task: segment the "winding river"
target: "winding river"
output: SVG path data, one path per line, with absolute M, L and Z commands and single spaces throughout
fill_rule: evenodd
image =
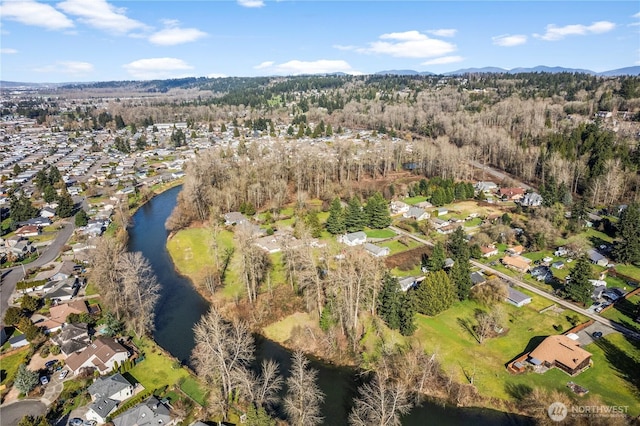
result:
M 139 209 L 133 217 L 129 232 L 129 251 L 141 251 L 149 260 L 158 278 L 161 288 L 161 296 L 156 313 L 156 330 L 154 337 L 158 344 L 182 361 L 188 363 L 191 351 L 194 346 L 192 327 L 208 309 L 208 303 L 194 289 L 188 279 L 176 273 L 171 259 L 165 247 L 168 234 L 163 225 L 176 204 L 176 199 L 181 187 L 175 187 L 155 197 Z M 486 409 L 443 407 L 437 403 L 426 402 L 421 406 L 413 409 L 409 415 L 403 418 L 403 425 L 409 426 L 438 425 L 465 426 L 471 424 L 475 426 L 506 425 L 512 426 L 534 424 L 527 418 Z M 312 366 L 319 371 L 319 385 L 326 395 L 323 410 L 326 425 L 347 425 L 346 421 L 357 386 L 356 372 L 351 369 L 329 365 L 317 360 L 312 360 Z M 263 359 L 274 359 L 280 363 L 282 373 L 288 371 L 290 364 L 290 352 L 279 345 L 260 336 L 256 336 L 256 356 L 258 363 Z

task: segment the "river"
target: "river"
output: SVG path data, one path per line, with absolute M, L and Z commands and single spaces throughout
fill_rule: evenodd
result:
M 164 226 L 166 219 L 174 208 L 181 187 L 175 187 L 155 197 L 139 209 L 133 217 L 129 232 L 129 251 L 141 251 L 149 261 L 157 276 L 161 287 L 161 295 L 156 312 L 156 330 L 154 336 L 157 343 L 183 362 L 188 363 L 191 351 L 194 346 L 193 326 L 208 309 L 208 302 L 197 293 L 188 279 L 177 274 L 166 248 L 167 232 Z M 463 426 L 471 424 L 479 426 L 507 425 L 511 426 L 533 424 L 526 418 L 488 409 L 446 407 L 426 401 L 422 406 L 414 408 L 410 414 L 404 417 L 402 423 L 406 426 L 440 425 L 447 426 Z M 319 371 L 319 386 L 326 395 L 323 410 L 326 425 L 347 425 L 346 421 L 357 386 L 356 372 L 352 369 L 333 366 L 312 358 L 311 366 Z M 263 359 L 274 359 L 280 363 L 281 372 L 287 372 L 290 365 L 290 352 L 279 345 L 260 336 L 256 336 L 256 356 L 258 363 Z

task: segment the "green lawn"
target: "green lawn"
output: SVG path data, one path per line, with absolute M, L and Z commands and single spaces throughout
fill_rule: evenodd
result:
M 423 196 L 417 196 L 413 197 L 410 197 L 406 198 L 403 200 L 402 201 L 410 205 L 414 205 L 427 200 L 427 197 Z
M 629 405 L 632 415 L 640 414 L 640 407 L 635 399 L 634 390 L 622 373 L 611 374 L 614 369 L 604 358 L 603 351 L 593 345 L 585 348 L 593 353 L 594 367 L 573 379 L 558 369 L 554 369 L 542 375 L 531 373 L 512 375 L 506 371 L 505 365 L 529 348 L 534 347 L 546 336 L 558 333 L 553 326 L 561 326 L 565 331 L 571 327 L 566 317 L 574 314 L 567 310 L 561 313 L 550 311 L 541 314 L 537 311 L 550 303 L 542 298 L 534 297 L 532 304 L 519 308 L 506 304 L 501 304 L 508 318 L 505 323 L 506 335 L 485 340 L 483 344 L 479 344 L 464 325 L 465 321 L 474 321 L 474 311 L 482 307 L 471 301 L 461 302 L 436 317 L 417 316 L 418 329 L 415 336 L 423 343 L 426 352 L 438 354 L 445 370 L 461 382 L 467 381 L 467 375 L 473 375 L 475 384 L 482 395 L 505 400 L 514 400 L 513 389 L 520 387 L 539 387 L 567 392 L 566 383 L 571 380 L 588 388 L 591 393 L 599 396 L 607 403 L 618 405 Z M 616 349 L 635 356 L 635 370 L 630 370 L 630 375 L 637 371 L 640 349 L 634 348 L 618 334 L 610 338 Z
M 482 219 L 478 217 L 477 217 L 465 222 L 464 225 L 466 227 L 473 227 L 478 226 L 482 223 Z
M 181 379 L 185 380 L 190 376 L 188 371 L 184 367 L 180 366 L 176 367 L 174 359 L 167 355 L 152 341 L 146 339 L 141 341 L 137 340 L 136 343 L 140 349 L 144 354 L 144 360 L 140 362 L 127 372 L 128 374 L 148 390 L 153 390 L 161 388 L 165 386 L 172 386 L 178 383 Z
M 600 314 L 604 317 L 613 320 L 628 328 L 634 329 L 635 331 L 640 332 L 640 323 L 636 322 L 635 320 L 640 314 L 638 310 L 640 306 L 640 295 L 637 294 L 629 298 L 619 301 L 607 310 Z
M 202 406 L 205 406 L 206 402 L 207 392 L 203 388 L 199 382 L 193 377 L 189 376 L 181 383 L 180 387 L 182 391 L 192 399 Z
M 628 276 L 640 282 L 640 267 L 633 265 L 618 264 L 615 266 L 615 270 L 621 274 Z
M 396 236 L 395 232 L 389 229 L 369 229 L 371 230 L 366 230 L 365 233 L 366 234 L 368 238 L 391 238 Z
M 4 356 L 0 359 L 0 370 L 2 373 L 0 384 L 5 384 L 13 380 L 20 364 L 24 363 L 27 356 L 29 352 L 29 345 L 10 355 Z
M 603 242 L 611 243 L 613 242 L 613 238 L 604 233 L 597 230 L 593 228 L 587 228 L 583 232 L 585 236 L 589 239 L 592 244 L 597 247 Z
M 421 244 L 412 239 L 407 240 L 407 245 L 402 244 L 398 240 L 394 240 L 381 243 L 380 246 L 385 247 L 389 247 L 391 255 L 411 249 L 421 245 Z

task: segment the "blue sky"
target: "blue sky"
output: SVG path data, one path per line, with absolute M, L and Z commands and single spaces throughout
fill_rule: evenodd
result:
M 5 0 L 0 3 L 0 79 L 11 81 L 44 82 L 94 81 L 169 78 L 192 76 L 250 76 L 340 72 L 356 74 L 395 69 L 408 69 L 441 73 L 462 68 L 492 66 L 510 68 L 542 65 L 589 69 L 597 72 L 640 64 L 640 1 L 547 1 L 535 2 L 513 1 L 339 1 L 201 0 L 197 1 Z

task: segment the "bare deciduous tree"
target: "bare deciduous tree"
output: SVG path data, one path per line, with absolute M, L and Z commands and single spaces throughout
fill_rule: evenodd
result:
M 246 377 L 248 373 L 248 367 L 254 359 L 254 343 L 253 338 L 246 324 L 238 321 L 229 322 L 224 320 L 216 308 L 212 308 L 194 327 L 195 348 L 192 353 L 192 357 L 196 371 L 200 377 L 218 391 L 212 393 L 213 402 L 215 398 L 221 406 L 217 407 L 226 418 L 230 402 L 239 391 L 242 383 L 246 383 Z
M 147 259 L 139 252 L 126 253 L 120 257 L 117 267 L 119 272 L 122 291 L 121 297 L 125 304 L 124 319 L 127 324 L 137 335 L 142 336 L 150 333 L 154 330 L 155 306 L 159 298 L 159 285 L 151 267 Z
M 404 384 L 383 375 L 375 374 L 370 382 L 363 385 L 358 389 L 359 395 L 354 402 L 354 405 L 349 416 L 349 424 L 355 426 L 369 426 L 373 425 L 386 426 L 396 426 L 401 424 L 400 417 L 410 411 L 412 407 L 410 397 L 410 393 Z
M 309 362 L 302 352 L 296 351 L 292 356 L 291 376 L 286 380 L 287 388 L 287 393 L 284 399 L 284 408 L 290 423 L 295 426 L 311 426 L 320 424 L 323 420 L 320 411 L 320 405 L 324 399 L 324 395 L 317 385 L 317 376 L 318 372 L 309 367 Z

